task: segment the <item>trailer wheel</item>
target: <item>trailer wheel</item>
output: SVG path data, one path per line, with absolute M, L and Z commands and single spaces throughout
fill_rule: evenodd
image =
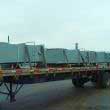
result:
M 100 73 L 97 78 L 99 78 L 95 81 L 98 81 L 96 83 L 97 87 L 102 88 L 106 88 L 110 86 L 110 76 L 108 72 L 100 72 Z
M 77 88 L 83 87 L 84 83 L 84 81 L 80 78 L 76 79 L 72 79 L 72 84 Z

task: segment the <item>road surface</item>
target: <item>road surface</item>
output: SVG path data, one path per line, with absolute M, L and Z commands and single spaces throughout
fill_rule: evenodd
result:
M 9 101 L 3 101 L 5 97 L 1 96 L 0 97 L 1 101 L 0 102 L 1 110 L 110 110 L 110 88 L 102 90 L 103 89 L 97 89 L 90 84 L 91 83 L 86 84 L 84 88 L 77 89 L 72 85 L 71 80 L 64 80 L 66 81 L 61 81 L 42 83 L 39 84 L 25 85 L 23 88 L 19 93 L 16 98 L 17 98 L 17 101 L 13 103 L 9 103 Z

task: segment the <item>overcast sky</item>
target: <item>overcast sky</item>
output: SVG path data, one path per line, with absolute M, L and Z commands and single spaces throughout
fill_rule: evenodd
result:
M 10 38 L 11 42 L 15 43 L 31 41 L 35 41 L 37 45 L 38 44 L 45 44 L 45 46 L 51 48 L 51 47 L 70 48 L 74 48 L 75 41 L 79 43 L 80 48 L 83 48 L 91 50 L 97 50 L 110 51 L 110 0 L 0 0 L 0 41 L 2 42 L 7 41 L 7 36 L 10 35 Z

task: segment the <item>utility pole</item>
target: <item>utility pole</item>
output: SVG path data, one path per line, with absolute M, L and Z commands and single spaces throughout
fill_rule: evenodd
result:
M 10 38 L 8 34 L 8 43 L 10 43 Z

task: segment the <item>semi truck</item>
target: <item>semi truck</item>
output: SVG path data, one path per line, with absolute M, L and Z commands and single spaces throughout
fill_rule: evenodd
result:
M 45 48 L 44 45 L 35 45 L 35 43 L 30 45 L 25 43 L 17 44 L 13 44 L 1 42 L 0 45 L 0 87 L 4 86 L 7 90 L 6 92 L 2 91 L 0 91 L 1 94 L 7 95 L 8 98 L 9 96 L 10 102 L 12 102 L 16 100 L 15 96 L 25 84 L 41 83 L 44 82 L 55 81 L 68 79 L 72 79 L 72 83 L 74 87 L 79 88 L 83 87 L 86 82 L 91 81 L 95 87 L 100 88 L 105 88 L 109 87 L 110 83 L 110 53 L 106 52 L 84 51 L 86 50 L 82 51 L 78 48 L 78 44 L 76 42 L 75 49 L 54 48 Z

